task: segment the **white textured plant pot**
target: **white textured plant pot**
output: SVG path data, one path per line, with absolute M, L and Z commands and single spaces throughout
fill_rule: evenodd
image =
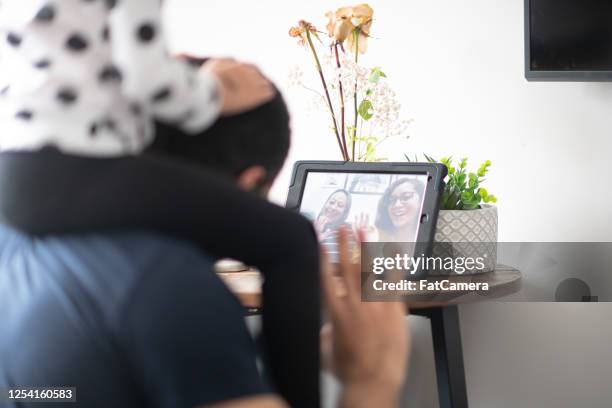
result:
M 497 258 L 498 218 L 497 207 L 490 205 L 484 205 L 481 209 L 471 210 L 440 210 L 434 240 L 433 256 L 444 258 L 450 257 L 455 259 L 460 258 L 470 258 L 474 259 L 481 258 L 485 268 L 466 268 L 463 274 L 474 274 L 495 271 Z M 430 275 L 455 275 L 459 271 L 441 270 L 431 270 Z

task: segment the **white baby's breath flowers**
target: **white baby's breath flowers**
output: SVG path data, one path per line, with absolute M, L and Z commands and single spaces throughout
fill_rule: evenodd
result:
M 303 78 L 304 74 L 303 71 L 300 66 L 297 65 L 290 68 L 287 78 L 287 86 L 290 87 L 297 86 L 301 86 L 303 83 Z
M 344 98 L 345 114 L 345 123 L 348 140 L 352 140 L 352 127 L 355 122 L 354 105 L 354 97 L 356 93 L 359 104 L 365 99 L 371 103 L 370 117 L 367 121 L 358 114 L 357 139 L 356 160 L 377 160 L 381 158 L 375 155 L 367 155 L 363 152 L 368 151 L 367 144 L 371 143 L 375 148 L 388 139 L 399 137 L 408 137 L 408 127 L 412 121 L 403 118 L 401 112 L 401 105 L 397 93 L 393 90 L 385 76 L 381 76 L 378 80 L 372 79 L 373 70 L 364 67 L 356 63 L 350 53 L 339 52 L 338 57 L 340 64 L 339 68 L 335 54 L 330 51 L 320 56 L 321 67 L 327 81 L 329 96 L 336 113 L 336 117 L 340 120 L 339 112 L 341 107 L 340 88 L 341 83 Z M 304 73 L 300 67 L 296 66 L 291 69 L 288 76 L 289 86 L 296 86 L 310 91 L 312 96 L 307 106 L 307 112 L 318 109 L 329 113 L 329 108 L 323 93 L 317 90 L 318 74 L 304 77 Z

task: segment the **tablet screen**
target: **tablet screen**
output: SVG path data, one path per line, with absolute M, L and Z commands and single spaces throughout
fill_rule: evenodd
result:
M 349 173 L 327 172 L 308 172 L 300 205 L 300 213 L 312 220 L 322 245 L 335 245 L 336 230 L 342 226 L 352 229 L 361 229 L 365 231 L 365 237 L 367 242 L 417 242 L 427 180 L 427 175 L 406 175 L 394 173 Z

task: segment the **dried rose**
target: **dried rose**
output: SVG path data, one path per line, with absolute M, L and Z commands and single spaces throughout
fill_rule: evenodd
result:
M 329 36 L 339 43 L 343 43 L 347 39 L 349 50 L 354 53 L 357 51 L 362 54 L 366 52 L 367 48 L 367 40 L 371 26 L 373 14 L 373 9 L 367 4 L 361 4 L 353 7 L 342 7 L 333 12 L 325 13 L 328 19 L 327 30 Z
M 342 16 L 338 17 L 337 13 L 329 12 L 325 14 L 328 19 L 327 29 L 329 36 L 339 43 L 343 43 L 349 36 L 354 28 L 349 18 Z
M 292 37 L 299 37 L 299 41 L 298 41 L 300 45 L 306 45 L 306 33 L 309 32 L 313 35 L 318 39 L 317 29 L 310 23 L 304 20 L 299 20 L 297 27 L 291 27 L 288 34 Z
M 368 32 L 372 21 L 373 13 L 373 9 L 367 4 L 361 4 L 352 8 L 351 23 L 356 27 L 361 27 L 364 31 Z

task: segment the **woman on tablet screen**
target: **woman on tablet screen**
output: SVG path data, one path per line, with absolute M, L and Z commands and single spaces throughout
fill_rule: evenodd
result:
M 419 224 L 418 222 L 423 192 L 424 188 L 421 182 L 412 178 L 400 178 L 391 184 L 384 193 L 379 202 L 375 224 L 379 232 L 379 240 L 385 242 L 416 242 Z
M 355 228 L 364 230 L 369 242 L 416 242 L 419 224 L 419 216 L 421 208 L 424 187 L 421 182 L 413 178 L 400 178 L 392 183 L 384 192 L 378 204 L 376 213 L 375 226 L 370 225 L 370 217 L 366 214 L 362 214 L 355 219 Z
M 346 220 L 350 211 L 352 203 L 351 194 L 347 191 L 343 189 L 337 189 L 329 196 L 320 211 L 314 222 L 314 225 L 319 237 L 321 243 L 335 239 L 335 233 L 339 227 L 346 224 Z

